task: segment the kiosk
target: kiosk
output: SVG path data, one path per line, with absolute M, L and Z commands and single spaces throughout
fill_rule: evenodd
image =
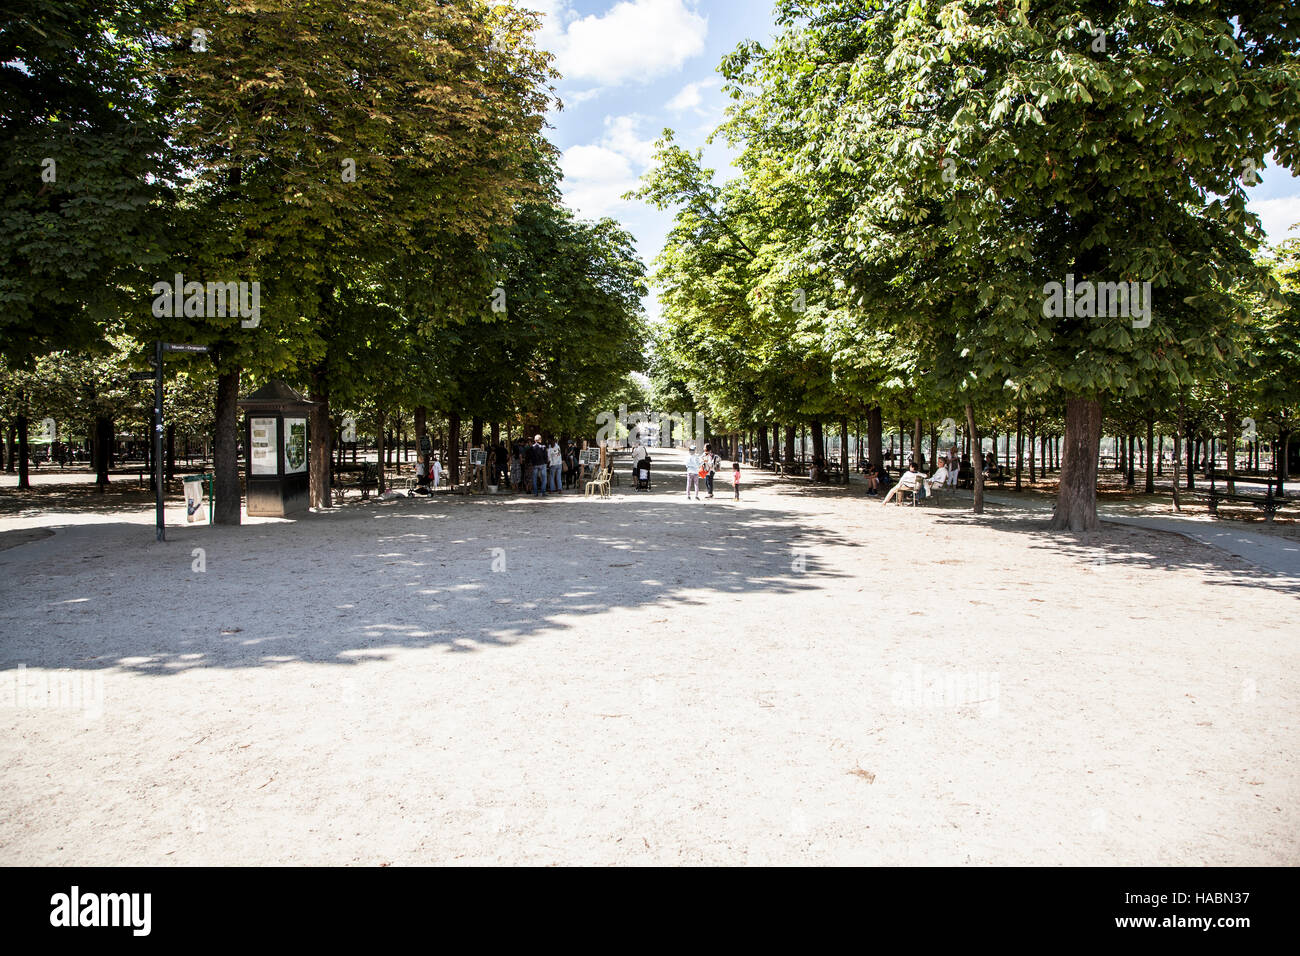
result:
M 237 403 L 245 411 L 244 442 L 247 465 L 247 513 L 251 516 L 281 517 L 309 508 L 308 416 L 314 404 L 282 381 L 272 381 Z

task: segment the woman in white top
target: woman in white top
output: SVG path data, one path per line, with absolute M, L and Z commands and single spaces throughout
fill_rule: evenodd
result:
M 562 491 L 561 484 L 563 460 L 563 456 L 557 440 L 553 439 L 547 449 L 548 469 L 548 478 L 547 485 L 548 491 L 559 493 Z
M 686 462 L 687 489 L 686 494 L 689 501 L 693 491 L 695 499 L 699 501 L 699 472 L 701 465 L 701 460 L 696 451 L 696 447 L 692 442 L 689 446 Z

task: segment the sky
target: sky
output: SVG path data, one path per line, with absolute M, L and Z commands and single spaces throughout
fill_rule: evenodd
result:
M 689 149 L 704 148 L 705 165 L 717 170 L 719 181 L 735 175 L 732 152 L 721 139 L 710 146 L 705 141 L 721 120 L 729 98 L 723 94 L 717 68 L 723 56 L 746 39 L 766 41 L 775 31 L 770 0 L 514 0 L 518 5 L 544 14 L 538 45 L 554 54 L 561 79 L 555 84 L 564 108 L 548 115 L 550 140 L 561 150 L 565 202 L 582 218 L 614 217 L 635 237 L 640 254 L 651 269 L 670 228 L 671 214 L 621 197 L 635 187 L 651 162 L 654 143 L 665 128 L 673 129 L 677 143 Z M 1259 183 L 1250 190 L 1250 205 L 1273 243 L 1288 237 L 1288 229 L 1300 220 L 1300 180 L 1271 165 L 1259 172 Z M 652 292 L 645 304 L 652 320 L 660 310 Z

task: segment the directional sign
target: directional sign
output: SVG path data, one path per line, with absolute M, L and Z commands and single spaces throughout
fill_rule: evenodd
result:
M 170 353 L 196 353 L 200 354 L 209 352 L 209 347 L 205 346 L 185 344 L 165 343 L 162 351 Z

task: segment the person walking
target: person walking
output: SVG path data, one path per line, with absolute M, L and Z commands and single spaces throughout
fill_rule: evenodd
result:
M 443 471 L 442 464 L 439 457 L 435 457 L 432 465 L 433 489 L 436 490 L 440 487 Z
M 558 441 L 553 438 L 547 449 L 547 465 L 548 475 L 547 490 L 557 493 L 562 493 L 561 482 L 561 475 L 563 463 L 563 456 Z
M 734 495 L 734 501 L 740 501 L 740 492 L 741 476 L 740 463 L 733 461 L 732 466 L 732 479 Z
M 688 448 L 688 455 L 686 461 L 686 473 L 687 479 L 686 496 L 689 501 L 694 491 L 695 500 L 699 501 L 699 473 L 701 469 L 701 458 L 696 452 L 696 445 L 692 442 Z
M 711 444 L 706 442 L 703 456 L 702 467 L 705 472 L 705 479 L 707 491 L 706 498 L 714 498 L 714 477 L 721 464 L 720 457 L 712 451 Z
M 529 447 L 528 454 L 529 463 L 532 468 L 532 488 L 534 496 L 546 496 L 546 490 L 548 455 L 546 447 L 542 442 L 542 436 L 538 433 L 534 438 L 533 444 Z

